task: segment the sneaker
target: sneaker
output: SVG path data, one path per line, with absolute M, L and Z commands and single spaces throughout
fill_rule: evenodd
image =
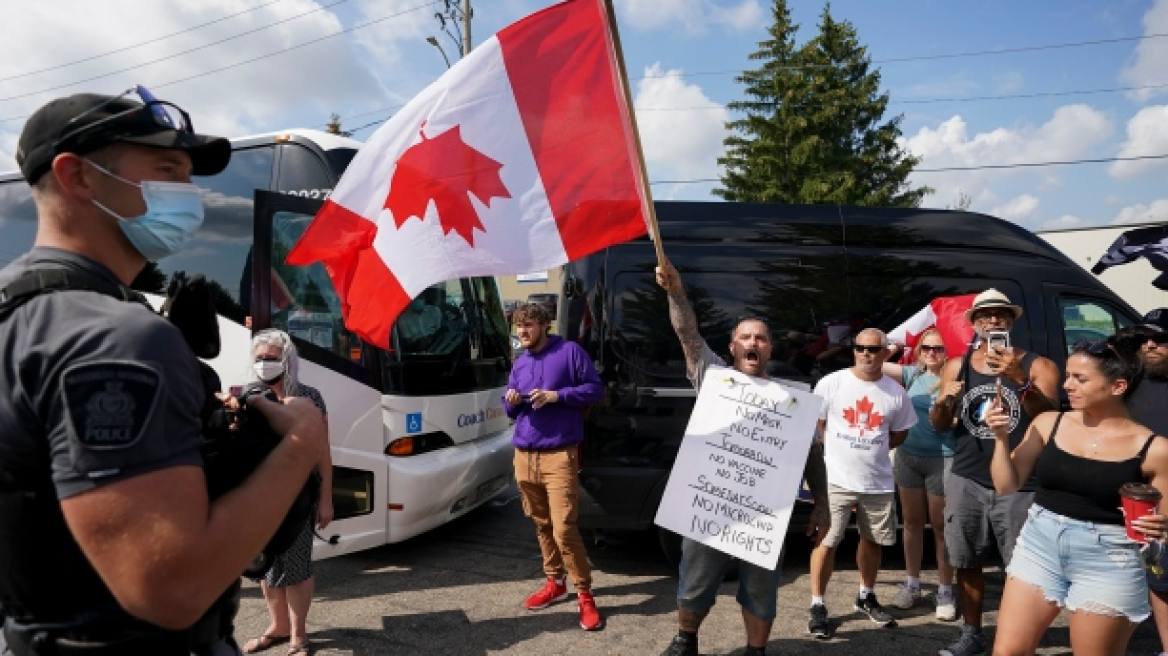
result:
M 919 588 L 912 588 L 903 583 L 898 589 L 891 603 L 892 606 L 900 609 L 910 609 L 923 599 Z
M 935 597 L 936 612 L 935 614 L 937 619 L 943 621 L 954 621 L 957 617 L 956 599 L 952 592 L 938 592 Z
M 966 624 L 961 627 L 961 633 L 958 639 L 943 649 L 939 651 L 939 656 L 974 656 L 986 653 L 989 646 L 989 641 L 980 628 Z
M 824 604 L 815 603 L 809 608 L 808 634 L 820 639 L 827 639 L 831 637 L 831 626 L 828 617 L 828 612 Z
M 680 635 L 676 635 L 673 639 L 669 647 L 663 652 L 661 656 L 699 656 L 698 648 L 696 638 L 691 640 L 684 636 Z
M 548 579 L 544 586 L 539 590 L 528 597 L 525 602 L 525 607 L 529 610 L 539 610 L 547 607 L 554 603 L 564 600 L 569 596 L 565 579 Z
M 601 615 L 594 601 L 593 595 L 589 592 L 585 591 L 581 591 L 577 593 L 579 610 L 580 624 L 583 629 L 587 631 L 593 631 L 599 629 L 602 623 Z
M 896 622 L 895 618 L 884 609 L 882 605 L 877 601 L 875 593 L 870 593 L 864 598 L 857 597 L 856 601 L 854 605 L 854 609 L 863 613 L 874 623 L 882 627 L 888 627 L 895 626 Z

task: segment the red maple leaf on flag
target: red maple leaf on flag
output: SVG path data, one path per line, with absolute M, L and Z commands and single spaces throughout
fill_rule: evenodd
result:
M 473 193 L 488 208 L 493 197 L 511 198 L 499 175 L 502 164 L 466 144 L 461 136 L 460 125 L 456 126 L 433 138 L 427 138 L 424 131 L 420 132 L 422 140 L 408 148 L 397 161 L 384 207 L 392 212 L 396 226 L 400 228 L 409 219 L 415 217 L 421 220 L 430 201 L 434 201 L 444 235 L 454 231 L 464 238 L 470 246 L 474 246 L 473 229 L 486 230 L 468 196 Z
M 860 428 L 862 432 L 866 430 L 874 430 L 882 424 L 884 418 L 880 413 L 873 410 L 874 405 L 866 396 L 856 402 L 855 408 L 845 408 L 843 414 L 848 423 L 850 428 Z

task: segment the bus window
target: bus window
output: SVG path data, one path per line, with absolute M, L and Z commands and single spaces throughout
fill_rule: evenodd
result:
M 272 179 L 273 147 L 266 146 L 235 151 L 227 168 L 220 175 L 193 180 L 202 188 L 206 219 L 201 228 L 181 251 L 157 264 L 161 288 L 144 290 L 165 293 L 165 282 L 174 271 L 182 271 L 189 275 L 202 273 L 211 284 L 216 308 L 219 314 L 243 326 L 250 312 L 251 254 L 253 235 L 253 198 L 256 189 L 268 189 Z
M 0 267 L 4 266 L 32 248 L 36 230 L 36 211 L 29 185 L 18 174 L 0 181 Z
M 312 216 L 298 213 L 278 212 L 273 216 L 272 230 L 271 313 L 271 326 L 329 351 L 347 360 L 360 362 L 360 341 L 345 328 L 341 312 L 341 304 L 323 264 L 318 262 L 307 266 L 292 266 L 285 263 L 286 256 L 312 220 Z
M 303 197 L 322 200 L 331 192 L 334 182 L 320 157 L 308 148 L 297 144 L 284 144 L 279 147 L 279 166 L 275 191 Z

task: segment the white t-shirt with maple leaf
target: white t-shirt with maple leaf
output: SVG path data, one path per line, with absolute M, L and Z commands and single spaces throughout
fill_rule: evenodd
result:
M 854 492 L 867 493 L 883 493 L 896 491 L 889 445 L 889 432 L 907 430 L 919 421 L 905 389 L 886 375 L 877 381 L 860 380 L 849 368 L 834 372 L 820 380 L 813 393 L 825 399 L 819 418 L 826 421 L 824 436 L 824 452 L 829 483 Z

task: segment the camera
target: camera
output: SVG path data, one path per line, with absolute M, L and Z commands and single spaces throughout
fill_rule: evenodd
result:
M 1005 331 L 989 331 L 987 334 L 987 341 L 990 348 L 1001 351 L 1010 348 L 1010 342 L 1009 333 Z
M 251 403 L 260 396 L 277 403 L 279 399 L 273 391 L 261 383 L 252 383 L 234 395 L 239 405 L 238 411 L 233 411 L 220 403 L 204 417 L 202 453 L 209 497 L 215 499 L 242 483 L 276 447 L 283 438 L 269 426 L 266 420 Z M 319 498 L 320 486 L 319 474 L 314 472 L 301 490 L 275 534 L 243 573 L 250 578 L 259 578 L 270 568 L 273 556 L 286 552 L 311 518 Z

